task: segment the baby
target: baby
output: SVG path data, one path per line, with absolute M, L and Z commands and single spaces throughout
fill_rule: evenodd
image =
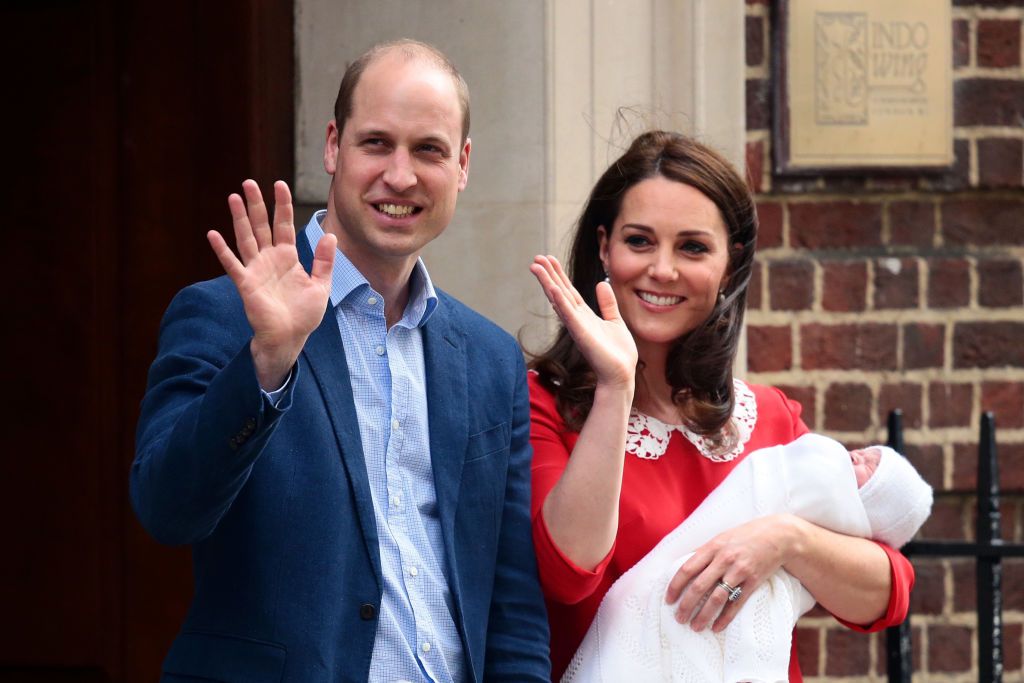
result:
M 583 641 L 561 681 L 610 683 L 655 680 L 727 683 L 750 681 L 770 683 L 787 681 L 792 632 L 797 619 L 814 605 L 814 598 L 792 575 L 780 569 L 755 590 L 727 628 L 717 634 L 708 629 L 696 632 L 674 620 L 675 605 L 665 603 L 666 587 L 680 566 L 702 545 L 718 534 L 754 518 L 776 513 L 790 513 L 837 532 L 878 540 L 896 549 L 910 540 L 931 512 L 932 489 L 902 456 L 883 445 L 847 452 L 841 444 L 817 434 L 806 434 L 790 444 L 763 449 L 748 455 L 679 527 L 670 533 L 609 589 Z

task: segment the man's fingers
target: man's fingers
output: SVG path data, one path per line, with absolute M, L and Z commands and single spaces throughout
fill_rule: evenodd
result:
M 239 284 L 239 279 L 244 272 L 244 267 L 228 246 L 222 235 L 213 229 L 207 232 L 207 238 L 215 254 L 225 271 L 237 287 Z
M 296 235 L 294 223 L 294 217 L 292 199 L 288 185 L 283 181 L 276 181 L 274 185 L 274 195 L 275 199 L 273 233 L 274 244 L 294 244 Z
M 331 285 L 331 279 L 336 250 L 336 235 L 328 233 L 322 237 L 316 247 L 311 272 L 312 279 L 324 285 L 329 289 Z
M 257 183 L 253 180 L 247 179 L 241 184 L 246 201 L 248 218 L 251 225 L 253 234 L 260 250 L 272 245 L 272 235 L 267 208 Z
M 242 262 L 247 263 L 258 255 L 259 248 L 250 225 L 244 202 L 240 195 L 233 193 L 228 198 L 228 205 L 232 217 L 233 227 L 236 243 Z

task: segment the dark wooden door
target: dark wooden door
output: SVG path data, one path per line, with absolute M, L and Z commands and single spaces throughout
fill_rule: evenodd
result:
M 0 52 L 5 77 L 3 239 L 0 268 L 4 275 L 3 414 L 6 438 L 0 465 L 0 607 L 0 680 L 49 681 L 153 681 L 192 594 L 188 549 L 160 547 L 141 530 L 128 504 L 127 485 L 137 413 L 161 315 L 174 292 L 187 283 L 220 274 L 203 236 L 210 227 L 230 228 L 224 199 L 248 176 L 267 186 L 275 178 L 291 180 L 293 101 L 292 0 L 146 2 L 142 0 L 43 0 L 8 3 L 0 10 L 5 30 Z

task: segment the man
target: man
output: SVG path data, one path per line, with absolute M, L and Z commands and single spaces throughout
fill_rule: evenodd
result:
M 147 529 L 162 542 L 193 544 L 195 595 L 185 623 L 164 664 L 164 680 L 281 681 L 548 681 L 547 624 L 536 574 L 529 524 L 529 417 L 524 362 L 509 335 L 432 286 L 419 252 L 447 226 L 467 177 L 470 152 L 468 97 L 463 79 L 443 54 L 418 42 L 402 41 L 373 48 L 347 69 L 327 133 L 323 167 L 333 177 L 327 206 L 296 236 L 288 187 L 277 182 L 272 226 L 257 184 L 249 180 L 229 201 L 240 260 L 216 231 L 207 236 L 228 275 L 179 292 L 166 313 L 139 424 L 131 484 L 133 506 Z

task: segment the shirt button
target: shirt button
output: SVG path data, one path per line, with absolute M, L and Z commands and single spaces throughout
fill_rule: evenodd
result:
M 367 304 L 371 306 L 375 306 L 377 302 L 377 298 L 372 296 L 367 299 Z
M 400 497 L 397 495 L 392 495 L 390 499 L 391 506 L 396 508 L 400 506 L 401 500 L 400 502 Z
M 417 567 L 413 566 L 411 567 L 410 567 L 408 571 L 411 576 L 415 577 L 418 575 L 418 571 Z
M 384 354 L 386 350 L 384 346 L 383 345 L 379 345 L 375 347 L 375 352 L 380 356 L 384 355 Z
M 425 653 L 429 652 L 431 650 L 431 646 L 429 642 L 424 642 L 421 647 L 422 647 L 422 651 Z
M 394 419 L 391 424 L 393 430 L 397 430 L 400 428 L 400 424 L 399 420 L 395 419 Z

